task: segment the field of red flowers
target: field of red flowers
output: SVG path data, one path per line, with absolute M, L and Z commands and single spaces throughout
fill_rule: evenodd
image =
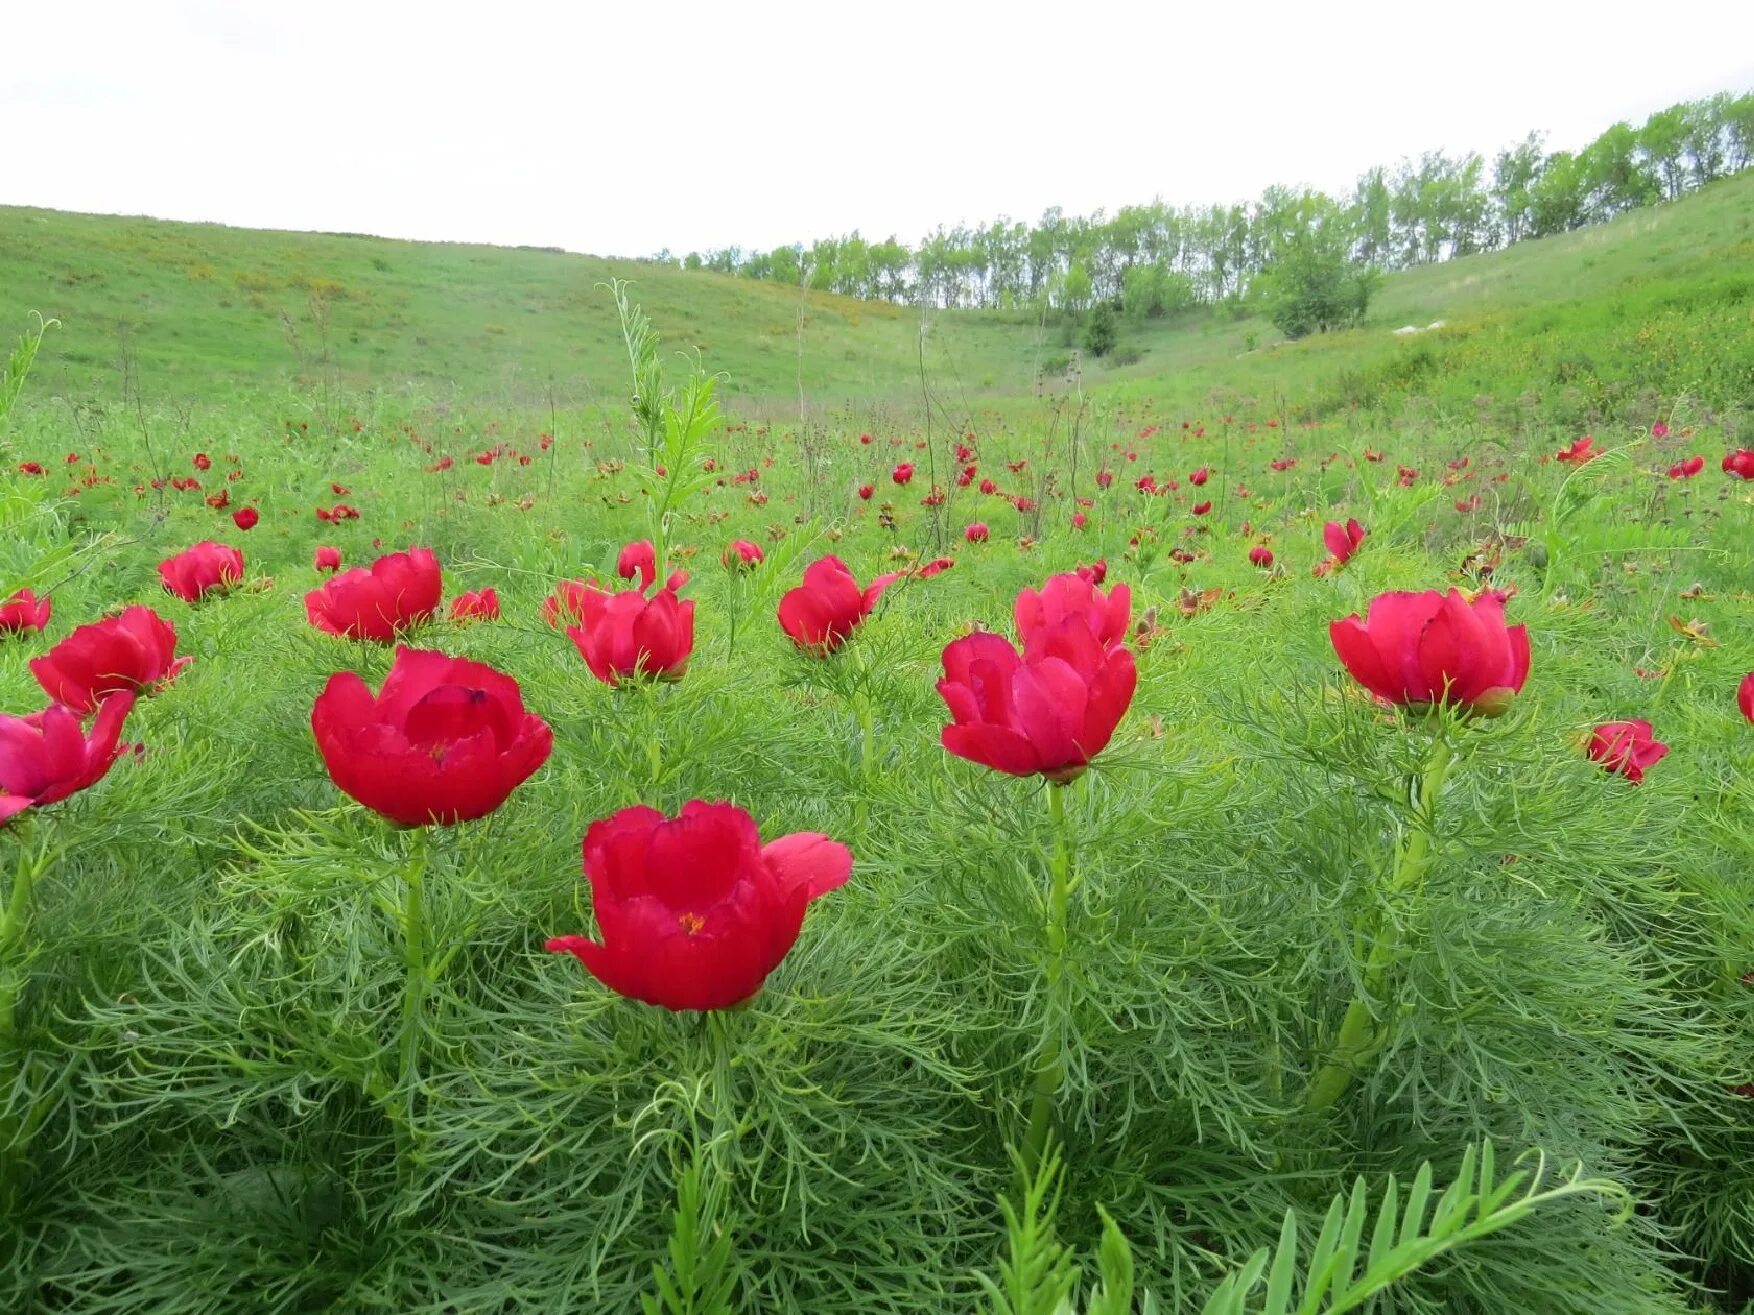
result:
M 1740 1310 L 1754 1287 L 1754 823 L 1754 456 L 1721 418 L 1540 431 L 1500 443 L 1459 427 L 1301 418 L 1293 407 L 1168 416 L 1146 398 L 905 428 L 849 412 L 802 426 L 721 415 L 711 375 L 665 365 L 643 316 L 623 303 L 635 386 L 629 419 L 571 432 L 545 417 L 376 402 L 334 427 L 243 410 L 178 442 L 118 425 L 77 446 L 53 409 L 19 409 L 0 491 L 0 1154 L 5 1310 L 104 1312 L 1176 1312 Z

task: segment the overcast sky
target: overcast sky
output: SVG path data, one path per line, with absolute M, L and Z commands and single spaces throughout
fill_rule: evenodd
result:
M 837 3 L 472 0 L 466 5 L 375 0 L 0 0 L 0 202 L 270 227 L 550 246 L 625 256 L 728 245 L 763 246 L 853 230 L 912 241 L 936 225 L 1162 199 L 1179 204 L 1248 198 L 1275 181 L 1344 189 L 1364 167 L 1430 148 L 1489 152 L 1541 127 L 1553 148 L 1580 145 L 1609 123 L 1717 90 L 1754 90 L 1754 2 L 1571 3 L 1165 3 L 1161 0 Z

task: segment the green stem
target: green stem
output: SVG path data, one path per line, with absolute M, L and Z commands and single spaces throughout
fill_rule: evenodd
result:
M 397 1131 L 399 1176 L 405 1187 L 412 1183 L 418 1157 L 415 1132 L 418 1101 L 420 1051 L 424 1027 L 424 1005 L 430 978 L 424 902 L 424 878 L 429 856 L 429 840 L 424 829 L 414 831 L 403 886 L 402 925 L 405 977 L 396 1090 L 392 1098 L 396 1111 L 393 1120 Z
M 1359 990 L 1349 1004 L 1341 1022 L 1330 1057 L 1312 1079 L 1305 1095 L 1305 1108 L 1313 1113 L 1331 1108 L 1347 1091 L 1362 1061 L 1379 1047 L 1382 1040 L 1371 1005 L 1381 992 L 1387 972 L 1399 951 L 1393 923 L 1374 909 L 1364 916 L 1356 930 L 1355 944 L 1368 939 L 1372 946 L 1363 967 Z M 1454 760 L 1454 752 L 1443 732 L 1436 732 L 1420 781 L 1418 806 L 1410 838 L 1399 852 L 1385 894 L 1391 898 L 1420 887 L 1430 861 L 1436 829 L 1436 804 Z
M 1033 1177 L 1045 1151 L 1052 1121 L 1053 1107 L 1063 1084 L 1065 1064 L 1065 1018 L 1064 981 L 1067 953 L 1067 922 L 1073 884 L 1073 849 L 1066 819 L 1065 793 L 1070 784 L 1048 784 L 1047 791 L 1050 824 L 1054 834 L 1045 932 L 1047 953 L 1044 968 L 1044 1031 L 1034 1070 L 1033 1093 L 1022 1153 L 1025 1178 Z
M 29 857 L 20 850 L 4 911 L 0 913 L 0 1217 L 10 1216 L 16 1203 L 17 1169 L 23 1146 L 19 1144 L 21 1131 L 28 1138 L 32 1111 L 27 1103 L 19 1115 L 12 1110 L 14 1101 L 26 1100 L 21 1088 L 27 1053 L 17 1025 L 18 1008 L 28 977 L 28 949 L 26 939 L 35 880 L 46 869 L 49 859 L 47 852 Z

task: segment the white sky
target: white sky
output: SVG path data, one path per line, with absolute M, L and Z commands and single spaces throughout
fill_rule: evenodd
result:
M 1747 0 L 1514 0 L 1460 4 L 1062 0 L 699 3 L 695 0 L 470 0 L 0 0 L 0 203 L 404 237 L 537 244 L 623 256 L 734 244 L 764 247 L 852 230 L 911 242 L 939 223 L 1037 217 L 1050 204 L 1075 213 L 1161 197 L 1176 204 L 1250 198 L 1273 181 L 1344 189 L 1364 167 L 1430 148 L 1495 150 L 1537 127 L 1549 131 L 1549 149 L 1580 145 L 1609 123 L 1717 90 L 1754 90 L 1754 4 Z

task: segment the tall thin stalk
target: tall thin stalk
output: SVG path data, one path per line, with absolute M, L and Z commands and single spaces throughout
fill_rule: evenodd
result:
M 1072 783 L 1047 785 L 1047 797 L 1050 825 L 1053 834 L 1046 913 L 1046 956 L 1044 966 L 1044 1030 L 1034 1069 L 1033 1092 L 1022 1152 L 1023 1173 L 1032 1177 L 1040 1164 L 1051 1128 L 1053 1107 L 1061 1089 L 1065 1067 L 1065 1028 L 1066 1024 L 1065 975 L 1068 942 L 1067 927 L 1071 893 L 1074 887 L 1072 838 L 1067 820 L 1065 796 Z

